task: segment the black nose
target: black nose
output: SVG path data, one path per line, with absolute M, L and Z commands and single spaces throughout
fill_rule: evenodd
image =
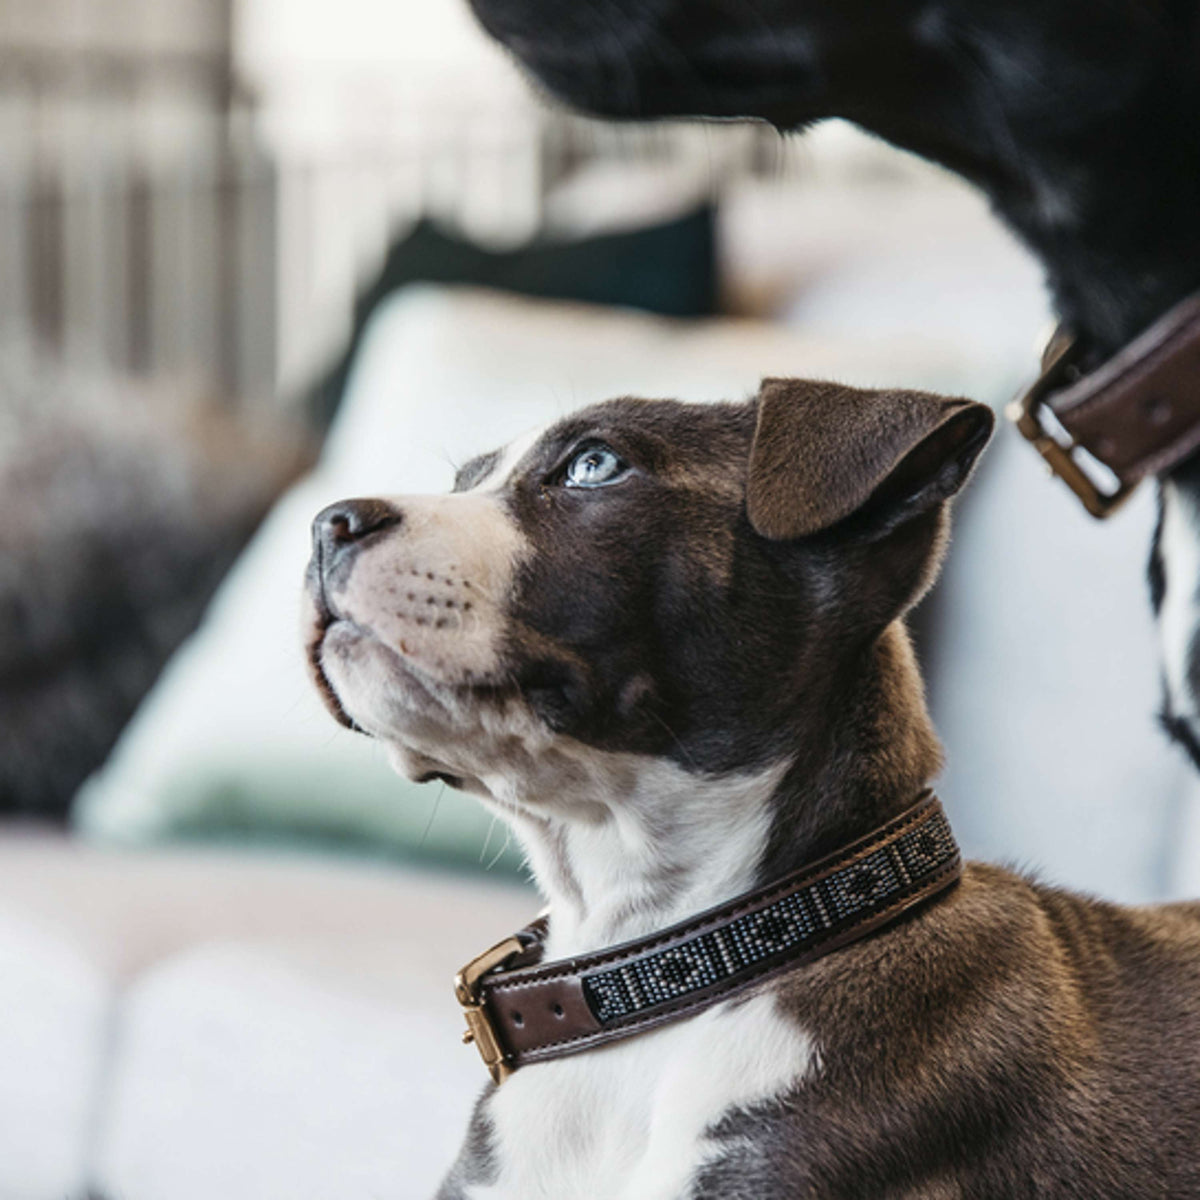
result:
M 319 555 L 324 566 L 328 567 L 344 551 L 370 534 L 400 523 L 402 518 L 399 511 L 384 501 L 375 499 L 342 500 L 322 510 L 313 521 L 312 530 L 314 555 Z

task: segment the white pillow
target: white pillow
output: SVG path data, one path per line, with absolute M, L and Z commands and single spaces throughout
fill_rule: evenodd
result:
M 0 1195 L 7 1200 L 46 1200 L 50 1197 L 82 1197 L 88 1184 L 88 1154 L 93 1134 L 93 1105 L 102 1093 L 103 1075 L 111 1045 L 112 995 L 100 969 L 48 922 L 39 921 L 6 904 L 0 910 L 0 1072 Z
M 480 291 L 422 287 L 407 290 L 381 308 L 368 328 L 342 409 L 317 469 L 280 501 L 219 592 L 201 628 L 174 658 L 105 766 L 81 791 L 74 814 L 81 830 L 100 838 L 134 841 L 191 833 L 278 832 L 320 834 L 487 865 L 505 842 L 500 830 L 488 841 L 490 822 L 475 803 L 449 791 L 409 784 L 390 772 L 377 745 L 334 725 L 305 676 L 296 618 L 312 516 L 326 504 L 345 496 L 445 490 L 452 481 L 453 465 L 588 402 L 620 394 L 711 400 L 751 395 L 764 374 L 832 377 L 863 385 L 902 385 L 980 396 L 963 355 L 920 339 L 817 341 L 763 323 L 729 320 L 680 322 L 619 311 L 512 298 Z M 1006 399 L 1012 381 L 989 381 L 981 389 Z

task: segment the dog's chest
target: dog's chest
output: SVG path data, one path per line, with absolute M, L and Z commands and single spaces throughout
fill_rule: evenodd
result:
M 727 1113 L 778 1097 L 803 1078 L 814 1066 L 814 1049 L 803 1029 L 778 1011 L 772 993 L 763 993 L 742 1003 L 727 1002 L 688 1020 L 615 1045 L 519 1071 L 495 1093 L 486 1109 L 495 1169 L 492 1183 L 468 1191 L 471 1200 L 686 1200 L 699 1169 L 725 1152 L 713 1130 Z M 739 1129 L 739 1149 L 745 1151 L 746 1130 Z

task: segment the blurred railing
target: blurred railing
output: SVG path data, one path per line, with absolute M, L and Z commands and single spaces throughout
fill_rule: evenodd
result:
M 161 3 L 157 21 L 131 4 L 70 6 L 48 0 L 39 7 L 21 6 L 22 27 L 10 17 L 0 56 L 0 338 L 32 343 L 45 352 L 134 374 L 187 377 L 225 397 L 270 394 L 276 374 L 274 339 L 275 175 L 239 130 L 244 109 L 235 98 L 230 68 L 228 3 Z
M 248 397 L 271 392 L 275 378 L 274 315 L 275 180 L 268 164 L 257 156 L 225 153 L 202 167 L 154 168 L 117 154 L 84 170 L 70 160 L 51 165 L 43 161 L 28 172 L 0 178 L 0 329 L 7 337 L 30 341 L 46 351 L 132 373 L 194 377 L 223 395 Z
M 366 97 L 359 125 L 369 136 L 314 158 L 285 152 L 280 162 L 263 152 L 253 132 L 252 106 L 236 87 L 230 67 L 227 3 L 189 7 L 207 15 L 184 41 L 131 46 L 110 35 L 93 19 L 89 39 L 71 41 L 49 17 L 25 40 L 0 37 L 0 341 L 20 340 L 71 360 L 137 375 L 182 378 L 242 404 L 273 403 L 278 395 L 295 393 L 335 355 L 349 327 L 355 293 L 376 270 L 392 240 L 426 214 L 483 241 L 517 243 L 545 228 L 547 196 L 582 165 L 699 162 L 715 193 L 731 176 L 777 169 L 782 157 L 774 134 L 753 128 L 612 128 L 531 103 L 503 106 L 458 86 L 430 96 Z M 83 11 L 60 0 L 43 0 L 48 10 Z M 147 0 L 104 0 L 118 6 Z

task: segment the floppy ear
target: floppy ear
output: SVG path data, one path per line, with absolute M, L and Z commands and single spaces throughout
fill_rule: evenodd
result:
M 749 461 L 747 485 L 747 514 L 757 533 L 780 541 L 814 534 L 858 512 L 863 514 L 865 528 L 878 537 L 945 500 L 961 489 L 993 428 L 994 417 L 989 407 L 963 399 L 949 399 L 923 392 L 862 390 L 834 383 L 772 378 L 763 380 L 758 397 L 757 425 Z

